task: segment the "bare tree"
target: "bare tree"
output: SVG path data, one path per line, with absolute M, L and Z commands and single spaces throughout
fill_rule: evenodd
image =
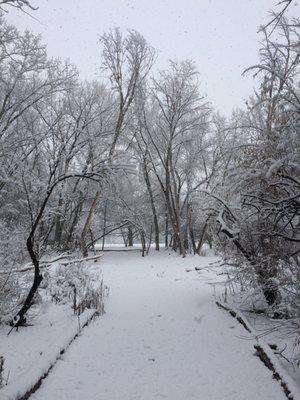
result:
M 143 83 L 152 66 L 154 59 L 154 50 L 149 46 L 144 38 L 137 32 L 133 30 L 128 31 L 127 37 L 123 37 L 119 29 L 116 28 L 108 33 L 101 36 L 100 41 L 103 47 L 102 55 L 103 63 L 103 69 L 108 72 L 109 78 L 113 89 L 115 93 L 116 110 L 114 128 L 111 145 L 108 154 L 108 159 L 112 162 L 116 149 L 117 144 L 125 124 L 125 118 L 133 102 L 137 87 Z M 93 215 L 98 201 L 100 197 L 100 191 L 97 190 L 85 223 L 81 236 L 81 248 L 84 255 L 87 255 L 86 236 L 92 222 Z
M 220 213 L 218 217 L 222 231 L 236 247 L 242 256 L 239 260 L 243 266 L 241 259 L 247 260 L 250 271 L 249 275 L 255 284 L 260 286 L 269 305 L 280 304 L 283 290 L 292 291 L 293 279 L 287 279 L 288 272 L 300 269 L 298 260 L 300 237 L 299 216 L 300 212 L 299 159 L 300 145 L 298 128 L 300 100 L 297 88 L 299 84 L 299 68 L 300 62 L 298 49 L 299 43 L 299 20 L 292 24 L 282 16 L 275 27 L 280 33 L 279 39 L 273 39 L 264 31 L 264 40 L 260 55 L 260 63 L 246 70 L 254 72 L 256 77 L 260 80 L 260 88 L 248 103 L 248 111 L 236 115 L 237 120 L 233 123 L 232 132 L 236 139 L 223 183 L 213 194 L 219 194 L 222 199 Z
M 162 72 L 159 80 L 154 80 L 151 93 L 152 99 L 152 110 L 150 115 L 145 113 L 141 121 L 143 144 L 151 143 L 151 150 L 148 155 L 154 173 L 158 181 L 165 199 L 166 206 L 173 230 L 173 249 L 179 248 L 181 254 L 185 257 L 186 249 L 184 238 L 186 229 L 182 221 L 183 211 L 187 203 L 187 195 L 186 188 L 187 180 L 186 157 L 190 152 L 200 138 L 204 136 L 207 125 L 207 118 L 209 114 L 209 108 L 203 98 L 199 96 L 196 78 L 197 74 L 192 63 L 188 61 L 179 64 L 171 62 L 170 71 Z M 189 192 L 195 190 L 207 177 L 201 176 L 200 182 L 189 188 Z M 189 167 L 193 167 L 191 162 Z

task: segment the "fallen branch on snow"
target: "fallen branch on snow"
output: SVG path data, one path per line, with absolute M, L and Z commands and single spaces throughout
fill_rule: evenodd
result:
M 40 269 L 46 268 L 50 266 L 52 264 L 58 261 L 65 259 L 69 259 L 72 255 L 66 255 L 66 254 L 55 258 L 51 260 L 48 260 L 40 261 Z M 59 263 L 62 265 L 66 265 L 74 263 L 88 261 L 92 260 L 96 260 L 102 257 L 103 255 L 104 254 L 99 254 L 99 255 L 91 257 L 81 258 L 83 259 L 70 260 L 69 262 Z M 34 267 L 31 263 L 28 266 L 21 269 L 17 269 L 11 270 L 8 272 L 2 271 L 1 270 L 0 275 L 4 275 L 14 273 L 21 273 L 29 271 L 35 268 Z
M 218 301 L 216 301 L 216 303 L 219 307 L 224 309 L 224 310 L 228 311 L 230 315 L 234 317 L 239 323 L 243 325 L 243 326 L 248 332 L 252 333 L 252 331 L 248 325 L 238 313 L 238 312 L 235 311 L 229 308 Z
M 95 261 L 99 259 L 104 255 L 102 254 L 98 254 L 100 255 L 89 257 L 79 259 L 69 260 L 70 261 L 60 263 L 60 265 L 62 265 L 66 266 L 70 264 L 83 262 L 87 261 L 91 261 L 93 260 Z
M 58 261 L 62 259 L 69 258 L 72 256 L 70 255 L 65 255 L 65 254 L 51 260 L 46 260 L 40 261 L 40 268 L 44 268 L 47 267 L 53 263 Z M 33 267 L 32 263 L 27 263 L 28 266 L 21 269 L 13 269 L 8 272 L 2 271 L 1 270 L 0 274 L 6 275 L 5 274 L 28 272 L 27 271 L 34 269 L 34 265 Z
M 218 301 L 216 301 L 216 305 L 221 308 L 225 310 L 241 324 L 250 333 L 251 333 L 256 341 L 254 347 L 256 351 L 256 354 L 263 363 L 269 369 L 273 372 L 273 378 L 277 380 L 280 384 L 286 396 L 290 400 L 300 400 L 300 396 L 298 394 L 298 390 L 295 386 L 293 382 L 286 375 L 279 361 L 273 351 L 271 347 L 262 339 L 258 335 L 255 330 L 250 324 L 248 320 L 238 311 L 225 305 Z

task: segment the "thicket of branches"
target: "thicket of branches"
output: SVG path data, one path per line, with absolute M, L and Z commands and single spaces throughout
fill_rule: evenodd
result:
M 226 138 L 234 149 L 229 162 L 223 171 L 219 182 L 214 190 L 220 209 L 217 219 L 222 231 L 230 242 L 231 246 L 225 246 L 229 258 L 234 259 L 238 267 L 236 273 L 246 277 L 251 284 L 262 289 L 269 306 L 287 304 L 278 314 L 288 315 L 293 307 L 293 312 L 299 312 L 299 259 L 300 227 L 299 223 L 300 201 L 300 179 L 299 161 L 300 149 L 299 120 L 300 102 L 299 79 L 299 20 L 289 21 L 282 16 L 276 23 L 277 39 L 269 38 L 267 30 L 263 30 L 264 37 L 260 54 L 260 63 L 246 70 L 245 73 L 252 72 L 260 83 L 259 91 L 249 100 L 247 112 L 237 112 L 229 123 Z M 232 244 L 239 252 L 235 255 L 229 254 Z
M 151 77 L 150 71 L 155 59 L 155 51 L 138 32 L 131 30 L 124 35 L 117 28 L 101 36 L 102 66 L 108 81 L 82 83 L 74 66 L 48 57 L 41 40 L 28 32 L 21 34 L 1 17 L 0 28 L 0 231 L 1 238 L 0 300 L 2 316 L 17 305 L 17 284 L 10 273 L 29 260 L 34 266 L 34 279 L 30 292 L 11 322 L 16 326 L 24 324 L 26 313 L 43 278 L 40 269 L 40 258 L 47 252 L 80 250 L 85 257 L 95 243 L 104 242 L 107 235 L 115 231 L 122 235 L 127 246 L 135 241 L 142 243 L 144 256 L 148 251 L 150 243 L 154 241 L 156 250 L 160 249 L 161 243 L 185 256 L 187 252 L 199 254 L 204 240 L 213 246 L 234 264 L 237 278 L 262 291 L 269 306 L 280 308 L 284 302 L 286 313 L 295 315 L 299 310 L 299 207 L 300 203 L 299 138 L 299 20 L 288 21 L 282 16 L 276 20 L 275 34 L 269 35 L 272 24 L 264 29 L 259 63 L 244 72 L 254 74 L 260 85 L 248 102 L 248 109 L 236 111 L 228 121 L 214 111 L 200 89 L 199 76 L 192 61 L 170 62 L 169 68 Z

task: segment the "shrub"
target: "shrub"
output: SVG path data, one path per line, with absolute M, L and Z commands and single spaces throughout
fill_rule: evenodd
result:
M 102 315 L 104 311 L 104 299 L 108 292 L 108 288 L 103 283 L 101 272 L 96 274 L 91 275 L 87 265 L 85 265 L 81 262 L 79 262 L 66 265 L 60 265 L 52 275 L 46 274 L 44 283 L 43 283 L 52 300 L 57 303 L 71 303 L 76 315 L 80 315 L 86 308 L 91 309 L 96 309 Z

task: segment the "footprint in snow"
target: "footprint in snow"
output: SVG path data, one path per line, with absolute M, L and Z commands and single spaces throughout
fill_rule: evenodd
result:
M 194 320 L 198 323 L 200 324 L 201 323 L 204 316 L 204 315 L 199 316 L 201 317 L 194 317 Z

